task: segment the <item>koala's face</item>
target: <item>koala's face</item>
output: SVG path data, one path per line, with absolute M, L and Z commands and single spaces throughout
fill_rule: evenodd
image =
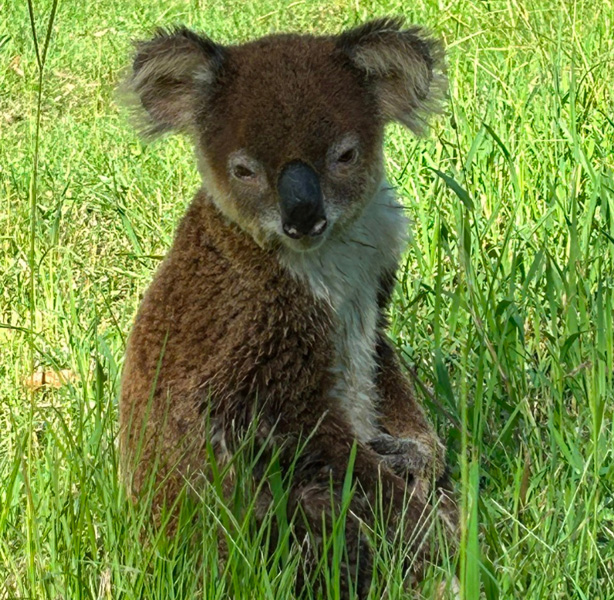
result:
M 361 75 L 329 39 L 287 36 L 270 38 L 235 48 L 228 53 L 224 74 L 209 98 L 204 101 L 197 114 L 201 166 L 207 181 L 218 187 L 214 197 L 220 208 L 247 229 L 261 243 L 280 241 L 296 249 L 308 249 L 318 245 L 338 227 L 354 217 L 373 194 L 382 176 L 380 153 L 383 124 L 378 114 L 374 96 Z
M 440 49 L 434 41 L 423 37 L 417 29 L 402 31 L 398 21 L 380 20 L 335 37 L 276 35 L 239 46 L 223 47 L 186 30 L 164 33 L 139 47 L 131 83 L 149 115 L 155 132 L 173 128 L 187 130 L 194 136 L 205 185 L 219 209 L 263 246 L 282 244 L 298 252 L 316 248 L 358 216 L 374 196 L 383 178 L 381 150 L 384 124 L 392 118 L 418 130 L 428 114 L 429 106 L 440 87 Z

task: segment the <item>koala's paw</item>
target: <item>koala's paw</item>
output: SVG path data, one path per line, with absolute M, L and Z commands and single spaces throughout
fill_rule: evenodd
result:
M 400 438 L 385 434 L 381 434 L 369 440 L 369 446 L 380 455 L 382 460 L 393 472 L 407 480 L 411 478 L 417 482 L 421 482 L 427 489 L 431 487 L 428 482 L 437 480 L 444 472 L 444 451 L 437 439 L 405 438 Z

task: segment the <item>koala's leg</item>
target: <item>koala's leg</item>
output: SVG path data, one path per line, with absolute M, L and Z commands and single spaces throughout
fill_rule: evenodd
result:
M 297 517 L 295 530 L 300 541 L 302 536 L 312 544 L 315 556 L 324 549 L 323 540 L 333 534 L 334 521 L 343 513 L 344 495 L 349 463 L 353 456 L 353 478 L 356 485 L 345 519 L 345 540 L 340 568 L 341 597 L 350 597 L 350 589 L 357 591 L 359 599 L 367 596 L 371 580 L 371 550 L 362 528 L 371 529 L 378 520 L 377 530 L 381 531 L 379 522 L 384 518 L 384 526 L 390 539 L 399 536 L 399 527 L 403 526 L 402 537 L 412 546 L 412 554 L 418 561 L 426 554 L 423 532 L 428 530 L 433 517 L 432 505 L 424 501 L 413 485 L 392 472 L 378 454 L 369 447 L 356 443 L 348 424 L 343 423 L 339 415 L 331 415 L 322 422 L 311 438 L 295 467 L 291 497 Z
M 132 424 L 132 428 L 124 428 L 120 442 L 123 447 L 122 465 L 123 477 L 134 503 L 149 507 L 153 530 L 163 527 L 167 535 L 172 537 L 176 531 L 178 512 L 181 503 L 177 501 L 183 493 L 199 489 L 199 481 L 204 476 L 203 467 L 209 458 L 206 448 L 207 438 L 203 427 L 199 424 L 187 429 L 171 415 L 158 420 L 155 415 L 149 420 L 141 417 Z
M 291 503 L 296 511 L 293 530 L 303 558 L 297 584 L 297 592 L 300 597 L 306 585 L 310 585 L 316 588 L 318 597 L 336 597 L 338 592 L 343 600 L 355 597 L 361 599 L 367 597 L 371 583 L 372 571 L 372 563 L 371 550 L 362 530 L 360 520 L 351 509 L 345 517 L 343 542 L 339 548 L 338 521 L 342 502 L 339 492 L 325 482 L 303 482 L 296 485 L 292 490 Z M 339 576 L 338 580 L 339 590 L 333 589 L 336 579 L 330 575 L 331 562 L 335 553 L 339 553 L 338 560 Z

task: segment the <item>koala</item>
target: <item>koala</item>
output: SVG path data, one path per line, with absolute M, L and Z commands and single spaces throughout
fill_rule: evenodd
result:
M 185 28 L 159 31 L 153 39 L 138 44 L 128 85 L 145 117 L 146 133 L 183 132 L 193 139 L 202 185 L 181 221 L 172 246 L 144 296 L 127 345 L 120 401 L 120 451 L 131 493 L 137 498 L 155 465 L 155 507 L 171 504 L 186 484 L 195 489 L 207 474 L 212 452 L 219 465 L 229 464 L 246 431 L 256 422 L 256 443 L 277 448 L 281 469 L 293 469 L 289 499 L 291 512 L 300 512 L 306 523 L 295 520 L 295 537 L 317 539 L 341 496 L 351 456 L 356 487 L 346 528 L 347 595 L 351 578 L 358 582 L 359 597 L 367 594 L 372 570 L 361 527 L 373 521 L 373 507 L 380 497 L 394 515 L 402 515 L 416 556 L 424 556 L 426 543 L 411 533 L 432 517 L 432 493 L 439 498 L 440 510 L 453 533 L 457 519 L 446 478 L 444 449 L 416 398 L 386 335 L 386 314 L 409 224 L 384 175 L 383 132 L 388 122 L 398 122 L 421 134 L 446 92 L 442 44 L 415 26 L 405 28 L 401 19 L 383 18 L 335 35 L 276 34 L 238 45 L 222 45 Z

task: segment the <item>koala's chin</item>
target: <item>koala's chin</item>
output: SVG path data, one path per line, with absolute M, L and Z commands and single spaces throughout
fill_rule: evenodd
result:
M 324 234 L 316 238 L 305 236 L 299 239 L 293 239 L 286 237 L 280 238 L 284 247 L 292 252 L 305 253 L 314 251 L 322 247 L 328 239 L 328 235 Z

